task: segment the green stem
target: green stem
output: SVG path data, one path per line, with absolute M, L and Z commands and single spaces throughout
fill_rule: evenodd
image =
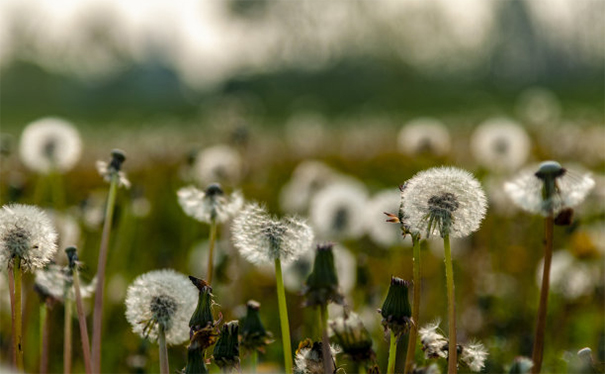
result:
M 66 295 L 64 299 L 64 355 L 63 359 L 64 363 L 64 374 L 68 374 L 71 373 L 72 361 L 72 302 L 70 298 Z
M 101 341 L 103 306 L 103 300 L 105 272 L 110 233 L 118 185 L 119 177 L 115 172 L 111 179 L 108 198 L 106 207 L 105 218 L 98 260 L 97 277 L 97 283 L 95 291 L 95 298 L 93 320 L 92 349 L 91 348 L 92 362 L 92 368 L 94 373 L 101 373 Z
M 449 344 L 448 349 L 448 374 L 457 374 L 457 352 L 456 329 L 455 295 L 454 282 L 453 268 L 449 234 L 443 237 L 444 242 L 446 277 L 447 287 L 448 309 Z
M 256 349 L 252 351 L 251 356 L 251 373 L 256 373 L 257 364 L 258 360 L 258 352 Z
M 23 344 L 22 323 L 22 279 L 21 258 L 17 255 L 14 259 L 13 271 L 14 281 L 14 323 L 15 331 L 14 348 L 17 371 L 24 372 Z
M 167 349 L 165 331 L 163 324 L 158 324 L 158 339 L 159 349 L 160 371 L 161 374 L 169 374 L 169 365 Z
M 551 264 L 553 247 L 553 237 L 554 219 L 552 214 L 545 218 L 545 232 L 544 247 L 545 253 L 540 300 L 533 348 L 532 359 L 534 365 L 530 371 L 534 374 L 540 373 L 543 359 L 544 341 L 546 321 L 549 287 L 549 281 Z
M 207 267 L 207 282 L 212 285 L 213 269 L 213 259 L 215 243 L 216 239 L 217 225 L 214 219 L 211 223 L 210 227 L 209 250 L 208 262 Z
M 410 328 L 406 357 L 405 368 L 405 373 L 411 373 L 413 369 L 414 363 L 418 327 L 419 323 L 419 312 L 421 287 L 420 268 L 420 239 L 418 235 L 412 235 L 413 245 L 413 293 L 412 316 L 412 324 Z
M 276 281 L 278 301 L 282 338 L 282 339 L 285 369 L 285 373 L 290 374 L 292 373 L 292 352 L 289 327 L 286 299 L 282 273 L 281 262 L 278 257 L 275 261 L 275 265 Z
M 76 303 L 79 324 L 85 369 L 87 374 L 92 374 L 92 369 L 90 357 L 90 345 L 88 333 L 87 328 L 86 319 L 84 311 L 80 289 L 79 273 L 77 266 L 73 271 L 73 278 Z
M 387 370 L 387 374 L 394 374 L 395 372 L 395 368 L 397 352 L 397 338 L 394 333 L 391 329 L 390 334 L 390 343 L 389 354 Z
M 322 352 L 324 371 L 326 373 L 333 373 L 334 371 L 333 362 L 331 353 L 329 340 L 327 326 L 328 317 L 327 304 L 325 304 L 320 306 L 321 321 L 322 337 Z
M 48 360 L 49 326 L 49 309 L 46 302 L 42 302 L 40 306 L 40 334 L 39 332 L 40 340 L 40 367 L 39 369 L 41 374 L 46 374 L 48 371 Z

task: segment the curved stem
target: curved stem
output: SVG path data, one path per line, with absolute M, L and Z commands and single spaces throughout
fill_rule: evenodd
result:
M 453 268 L 449 235 L 443 237 L 444 243 L 447 288 L 448 308 L 449 345 L 448 350 L 448 374 L 457 374 L 457 348 L 456 329 L 455 296 L 454 281 Z
M 387 370 L 387 374 L 394 374 L 395 372 L 395 368 L 397 352 L 397 338 L 394 333 L 391 329 L 390 334 L 390 341 L 389 354 Z
M 169 374 L 169 366 L 167 349 L 164 325 L 160 324 L 159 323 L 158 328 L 159 332 L 158 333 L 159 352 L 160 368 L 160 374 Z
M 116 172 L 111 179 L 108 198 L 106 207 L 105 218 L 98 260 L 97 277 L 97 283 L 95 291 L 95 296 L 93 320 L 92 349 L 91 348 L 92 362 L 92 368 L 95 373 L 101 373 L 101 341 L 103 306 L 103 300 L 105 272 L 110 233 L 117 191 L 119 177 Z
M 72 302 L 70 298 L 66 295 L 64 299 L 64 354 L 63 358 L 64 364 L 64 373 L 67 374 L 71 373 L 72 359 Z
M 320 306 L 321 321 L 322 337 L 322 352 L 324 371 L 326 373 L 333 373 L 334 369 L 329 340 L 327 326 L 328 317 L 327 304 Z
M 540 300 L 532 355 L 532 360 L 534 364 L 531 370 L 532 374 L 540 373 L 543 359 L 544 341 L 546 321 L 549 287 L 549 281 L 551 264 L 553 247 L 553 236 L 554 220 L 553 215 L 550 215 L 545 218 L 545 232 L 544 247 L 545 253 Z
M 15 332 L 13 344 L 14 344 L 15 361 L 18 372 L 24 372 L 23 346 L 22 321 L 22 281 L 21 258 L 18 256 L 14 258 L 13 272 L 14 282 L 14 330 Z
M 284 357 L 285 373 L 290 374 L 292 373 L 292 352 L 289 327 L 286 299 L 281 266 L 281 262 L 278 257 L 275 261 L 275 265 L 276 281 L 278 301 L 282 339 L 283 351 Z
M 406 358 L 405 369 L 405 373 L 411 373 L 413 369 L 414 363 L 418 327 L 419 323 L 419 311 L 421 287 L 420 268 L 420 238 L 416 235 L 412 235 L 413 245 L 413 293 L 412 316 L 412 324 L 410 328 Z
M 207 282 L 212 285 L 213 271 L 213 267 L 214 263 L 213 258 L 215 243 L 216 239 L 217 225 L 215 221 L 213 220 L 210 226 L 209 250 L 208 262 L 207 267 Z
M 85 369 L 87 374 L 92 374 L 92 368 L 90 358 L 90 345 L 87 328 L 86 319 L 83 306 L 80 289 L 79 272 L 77 268 L 73 269 L 73 278 L 76 303 L 79 324 Z

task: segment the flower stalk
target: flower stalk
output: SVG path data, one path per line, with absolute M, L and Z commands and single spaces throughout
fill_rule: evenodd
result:
M 40 305 L 40 329 L 39 333 L 40 341 L 40 363 L 39 370 L 41 374 L 45 374 L 48 373 L 48 355 L 49 345 L 48 347 L 49 339 L 49 319 L 50 319 L 48 303 L 43 301 Z
M 76 305 L 79 324 L 82 347 L 85 369 L 87 374 L 91 374 L 92 370 L 90 354 L 90 345 L 85 314 L 82 299 L 80 284 L 78 265 L 78 259 L 75 247 L 69 247 L 65 250 L 69 259 L 69 267 L 72 274 Z
M 161 374 L 170 374 L 167 349 L 165 329 L 164 325 L 160 323 L 158 326 L 158 337 L 159 349 L 160 371 Z
M 72 300 L 68 297 L 67 290 L 66 291 L 64 301 L 64 350 L 63 354 L 64 368 L 64 374 L 70 374 L 72 365 Z
M 323 304 L 325 305 L 320 306 L 322 337 L 322 352 L 324 371 L 326 373 L 334 373 L 333 361 L 331 353 L 329 338 L 328 333 L 328 315 L 327 304 Z
M 448 323 L 449 335 L 448 358 L 448 373 L 453 374 L 457 374 L 457 358 L 456 325 L 455 298 L 454 280 L 452 259 L 449 234 L 447 234 L 443 237 L 445 256 L 446 278 L 448 305 Z
M 390 339 L 389 356 L 388 360 L 387 373 L 390 374 L 394 374 L 395 372 L 395 367 L 397 351 L 397 341 L 398 339 L 393 330 L 390 330 Z
M 19 372 L 24 372 L 24 362 L 23 355 L 24 357 L 22 342 L 23 337 L 22 330 L 22 280 L 21 257 L 15 256 L 11 274 L 13 275 L 14 293 L 13 317 L 14 337 L 13 341 L 14 363 Z
M 279 257 L 275 259 L 275 270 L 278 301 L 280 320 L 280 324 L 282 335 L 282 340 L 284 359 L 285 373 L 292 373 L 292 352 L 290 334 L 286 298 L 283 280 L 281 261 Z
M 420 235 L 416 234 L 412 234 L 413 248 L 413 292 L 412 315 L 412 323 L 410 327 L 406 357 L 405 368 L 405 373 L 411 373 L 413 369 L 417 337 L 419 321 L 420 297 L 421 289 L 420 266 Z
M 213 272 L 214 261 L 213 260 L 215 243 L 216 241 L 217 228 L 217 224 L 216 220 L 212 220 L 210 226 L 209 248 L 209 252 L 207 268 L 207 280 L 209 284 L 212 284 Z

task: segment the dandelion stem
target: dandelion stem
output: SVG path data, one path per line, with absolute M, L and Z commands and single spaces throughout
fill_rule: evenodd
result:
M 322 352 L 324 371 L 326 373 L 333 373 L 334 371 L 333 362 L 331 353 L 329 340 L 327 327 L 328 321 L 328 315 L 327 304 L 320 305 L 322 336 Z
M 215 221 L 216 220 L 212 220 L 210 227 L 209 250 L 208 262 L 207 269 L 207 282 L 212 285 L 213 270 L 213 266 L 214 262 L 213 259 L 215 243 L 216 239 L 217 225 Z
M 98 279 L 95 291 L 95 298 L 93 320 L 92 349 L 92 367 L 94 373 L 101 373 L 101 336 L 102 326 L 103 304 L 104 283 L 110 232 L 111 228 L 119 177 L 117 173 L 114 173 L 111 178 L 108 198 L 106 207 L 105 218 L 99 254 L 97 273 Z
M 445 259 L 447 288 L 448 306 L 448 320 L 449 336 L 448 359 L 448 374 L 457 374 L 457 352 L 456 329 L 455 300 L 454 277 L 449 234 L 447 234 L 443 237 L 444 243 Z
M 68 374 L 71 373 L 72 359 L 72 301 L 66 294 L 64 300 L 64 355 L 63 359 L 64 363 L 64 374 Z
M 258 360 L 258 352 L 256 349 L 252 351 L 251 356 L 251 373 L 256 373 L 257 364 Z
M 14 338 L 13 342 L 14 346 L 15 364 L 19 372 L 24 372 L 24 364 L 22 344 L 23 335 L 22 332 L 22 279 L 21 258 L 17 255 L 14 259 L 13 271 L 14 283 Z
M 531 370 L 532 373 L 540 373 L 543 359 L 544 341 L 546 322 L 550 272 L 553 247 L 553 237 L 554 219 L 552 214 L 551 214 L 545 218 L 545 233 L 544 246 L 545 252 L 542 282 L 538 315 L 533 348 L 532 359 L 534 365 Z
M 92 374 L 92 369 L 90 357 L 90 345 L 85 314 L 84 315 L 84 311 L 80 289 L 79 271 L 76 266 L 73 271 L 73 278 L 76 303 L 80 331 L 83 354 L 85 369 L 87 374 Z
M 41 356 L 40 361 L 40 365 L 39 369 L 41 374 L 46 374 L 48 370 L 49 328 L 49 310 L 47 302 L 43 302 L 40 306 L 40 354 Z
M 420 239 L 418 235 L 412 235 L 413 245 L 413 293 L 412 316 L 412 324 L 410 328 L 406 358 L 405 369 L 405 373 L 411 373 L 413 369 L 414 363 L 417 335 L 419 320 L 420 290 L 421 292 L 420 265 Z
M 158 336 L 159 349 L 160 371 L 161 374 L 169 374 L 169 365 L 167 349 L 165 331 L 163 324 L 158 324 L 158 331 L 159 329 Z
M 275 265 L 276 281 L 278 301 L 282 338 L 283 352 L 284 356 L 285 372 L 289 374 L 292 373 L 292 352 L 290 336 L 288 316 L 285 291 L 283 281 L 281 262 L 279 258 L 275 258 Z
M 14 273 L 11 267 L 9 265 L 8 270 L 8 275 L 9 295 L 11 308 L 12 336 L 12 340 L 11 338 L 13 349 L 13 366 L 16 367 L 17 365 L 17 357 L 15 348 L 16 346 L 16 324 L 15 301 L 15 292 L 14 277 Z
M 395 368 L 397 352 L 397 340 L 398 340 L 395 334 L 391 329 L 390 332 L 390 343 L 389 354 L 387 370 L 387 374 L 394 374 L 395 372 Z

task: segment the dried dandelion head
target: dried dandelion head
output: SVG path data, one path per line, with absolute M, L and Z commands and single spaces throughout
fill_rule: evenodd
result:
M 230 195 L 226 195 L 219 184 L 213 183 L 207 187 L 205 191 L 201 191 L 192 186 L 181 188 L 177 193 L 179 203 L 186 214 L 201 222 L 210 223 L 214 222 L 218 223 L 222 223 L 233 217 L 241 208 L 243 204 L 243 198 L 240 192 L 234 192 Z
M 97 161 L 96 166 L 100 176 L 107 182 L 111 182 L 111 179 L 116 175 L 118 179 L 118 185 L 126 188 L 130 188 L 130 183 L 125 174 L 121 169 L 123 163 L 126 159 L 124 152 L 118 149 L 115 149 L 111 151 L 112 160 L 108 163 L 104 161 Z

